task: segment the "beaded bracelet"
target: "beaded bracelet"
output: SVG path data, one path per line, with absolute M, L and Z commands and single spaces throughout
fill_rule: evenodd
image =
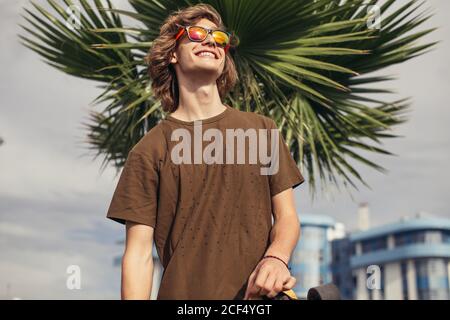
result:
M 278 257 L 271 255 L 267 255 L 265 256 L 261 259 L 270 258 L 274 258 L 279 260 L 289 269 L 287 270 L 291 270 L 291 269 L 285 261 Z

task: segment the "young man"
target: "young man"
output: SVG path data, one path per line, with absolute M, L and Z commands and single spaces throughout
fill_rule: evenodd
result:
M 126 246 L 122 263 L 122 299 L 148 299 L 151 291 L 153 270 L 152 257 L 153 239 L 164 270 L 157 299 L 259 299 L 264 295 L 272 298 L 281 291 L 291 289 L 295 284 L 295 278 L 291 276 L 288 266 L 291 254 L 299 238 L 300 229 L 293 198 L 293 188 L 305 181 L 272 119 L 255 113 L 239 111 L 220 101 L 237 81 L 235 66 L 228 51 L 230 35 L 225 31 L 219 14 L 210 5 L 200 4 L 177 12 L 166 20 L 149 53 L 148 59 L 153 91 L 170 114 L 150 130 L 130 151 L 108 210 L 107 217 L 126 225 Z M 263 171 L 262 159 L 252 163 L 250 154 L 255 155 L 258 148 L 271 151 L 270 165 L 273 170 Z M 245 140 L 246 160 L 236 160 L 242 148 L 235 144 L 230 144 L 230 137 Z M 268 132 L 266 136 L 256 135 L 264 130 Z

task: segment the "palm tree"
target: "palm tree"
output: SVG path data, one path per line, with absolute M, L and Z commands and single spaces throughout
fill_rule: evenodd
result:
M 435 29 L 415 30 L 431 17 L 415 0 L 408 0 L 398 9 L 393 9 L 394 0 L 357 0 L 347 1 L 311 0 L 212 0 L 202 2 L 211 4 L 222 15 L 225 24 L 236 36 L 231 51 L 239 73 L 240 81 L 226 99 L 226 103 L 238 109 L 260 113 L 275 120 L 301 169 L 306 174 L 313 195 L 320 178 L 321 186 L 331 184 L 357 188 L 356 180 L 368 186 L 351 161 L 358 162 L 381 171 L 386 170 L 361 154 L 366 152 L 393 155 L 380 146 L 383 138 L 393 138 L 392 127 L 406 121 L 405 114 L 410 104 L 408 99 L 383 102 L 378 96 L 392 91 L 380 85 L 394 78 L 374 72 L 405 61 L 427 52 L 436 43 L 416 44 L 418 40 Z M 92 111 L 84 125 L 87 130 L 88 148 L 96 151 L 95 157 L 104 155 L 102 167 L 111 162 L 119 169 L 123 165 L 129 151 L 140 138 L 165 115 L 152 93 L 144 58 L 163 21 L 173 10 L 200 2 L 177 0 L 128 0 L 134 11 L 118 10 L 108 1 L 66 0 L 59 4 L 52 0 L 46 0 L 55 13 L 50 12 L 42 6 L 32 3 L 33 10 L 25 9 L 24 17 L 28 24 L 22 25 L 27 35 L 19 35 L 22 43 L 43 57 L 46 63 L 70 75 L 97 81 L 103 90 L 101 95 L 93 99 L 96 104 L 108 102 L 102 112 Z M 125 27 L 122 21 L 124 16 L 135 25 Z M 79 11 L 79 19 L 70 11 L 68 7 Z

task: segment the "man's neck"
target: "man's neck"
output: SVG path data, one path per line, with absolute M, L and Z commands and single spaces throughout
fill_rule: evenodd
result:
M 221 101 L 216 84 L 209 88 L 203 87 L 196 91 L 190 92 L 184 92 L 183 88 L 180 88 L 180 96 L 178 108 L 173 113 L 172 111 L 171 116 L 177 119 L 185 121 L 192 121 L 209 118 L 218 115 L 226 110 L 226 106 Z

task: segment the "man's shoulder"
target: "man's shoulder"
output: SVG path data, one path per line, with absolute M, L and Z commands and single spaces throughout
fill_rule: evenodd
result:
M 274 121 L 269 117 L 265 115 L 256 112 L 250 111 L 239 110 L 235 109 L 235 117 L 246 123 L 249 128 L 272 128 L 274 123 Z
M 162 120 L 160 122 L 148 130 L 144 135 L 134 146 L 130 151 L 143 154 L 153 158 L 155 157 L 160 158 L 164 156 L 167 147 L 167 143 L 163 128 L 164 124 Z

